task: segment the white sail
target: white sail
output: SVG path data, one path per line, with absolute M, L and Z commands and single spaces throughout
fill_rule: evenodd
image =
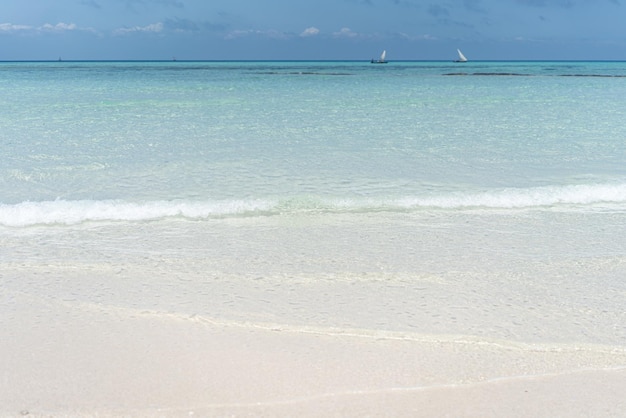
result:
M 467 59 L 460 50 L 461 49 L 457 49 L 457 50 L 459 57 L 458 61 L 461 62 L 466 62 L 467 60 Z
M 383 50 L 379 58 L 379 59 L 372 58 L 371 61 L 372 64 L 385 64 L 387 63 L 386 58 L 386 50 Z

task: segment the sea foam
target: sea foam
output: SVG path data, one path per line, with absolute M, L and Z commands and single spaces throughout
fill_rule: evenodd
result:
M 58 224 L 70 225 L 90 221 L 144 221 L 175 217 L 181 217 L 195 219 L 228 215 L 244 214 L 253 211 L 261 211 L 267 209 L 267 204 L 262 201 L 233 201 L 211 202 L 167 201 L 155 201 L 139 203 L 114 200 L 97 201 L 93 200 L 54 200 L 56 201 L 24 202 L 12 205 L 0 204 L 0 225 L 19 227 L 41 224 L 45 225 Z
M 401 205 L 408 207 L 463 208 L 477 207 L 511 209 L 516 208 L 532 208 L 579 205 L 591 205 L 605 203 L 626 203 L 626 184 L 599 184 L 595 185 L 584 185 L 550 186 L 531 188 L 510 188 L 492 191 L 474 193 L 458 192 L 442 195 L 427 197 L 406 198 L 401 201 Z
M 35 225 L 69 225 L 92 221 L 146 221 L 177 217 L 191 219 L 201 219 L 243 216 L 260 216 L 317 212 L 345 212 L 439 210 L 488 209 L 552 209 L 576 207 L 591 210 L 608 205 L 617 210 L 626 210 L 626 184 L 600 184 L 592 185 L 549 186 L 533 188 L 505 189 L 476 192 L 451 192 L 424 196 L 352 198 L 348 197 L 339 198 L 307 196 L 275 198 L 275 200 L 167 201 L 132 202 L 116 200 L 61 200 L 34 202 L 30 201 L 13 204 L 0 204 L 0 226 L 21 227 Z

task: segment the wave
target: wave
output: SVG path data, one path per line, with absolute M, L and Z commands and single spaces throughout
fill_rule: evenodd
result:
M 34 202 L 28 201 L 12 205 L 0 204 L 0 225 L 16 227 L 38 225 L 64 224 L 68 225 L 91 221 L 145 221 L 176 217 L 195 219 L 240 215 L 268 211 L 269 205 L 261 201 L 220 201 L 214 202 L 168 201 L 132 202 L 113 200 L 96 201 L 92 200 L 55 200 L 51 201 Z
M 550 186 L 531 188 L 503 189 L 479 192 L 454 192 L 417 196 L 365 198 L 335 198 L 306 196 L 270 199 L 206 201 L 166 201 L 132 202 L 116 200 L 61 200 L 34 202 L 28 201 L 15 204 L 0 204 L 0 225 L 15 227 L 38 225 L 68 225 L 94 221 L 146 221 L 177 217 L 197 220 L 215 218 L 278 215 L 288 213 L 332 212 L 337 213 L 395 211 L 486 209 L 551 209 L 580 207 L 592 209 L 609 205 L 614 209 L 626 211 L 626 184 Z
M 459 192 L 441 196 L 435 196 L 427 198 L 410 198 L 402 200 L 407 207 L 418 206 L 426 206 L 449 209 L 460 208 L 477 208 L 482 207 L 499 209 L 532 208 L 544 208 L 549 207 L 582 205 L 586 206 L 609 203 L 614 204 L 626 204 L 626 184 L 599 184 L 597 185 L 584 185 L 550 186 L 530 188 L 512 188 L 486 192 L 474 193 L 465 193 Z

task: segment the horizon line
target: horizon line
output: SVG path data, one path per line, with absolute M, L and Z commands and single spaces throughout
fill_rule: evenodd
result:
M 175 63 L 176 62 L 212 62 L 216 63 L 223 62 L 323 62 L 364 62 L 371 63 L 370 59 L 175 59 L 177 58 L 169 59 L 64 59 L 61 58 L 57 59 L 16 59 L 0 60 L 0 63 L 67 63 L 96 62 L 167 62 Z M 472 59 L 462 64 L 470 64 L 473 62 L 485 63 L 490 62 L 626 62 L 626 60 L 614 59 L 557 59 L 553 60 L 545 59 L 521 59 L 517 60 L 503 59 Z M 456 62 L 452 59 L 398 59 L 386 61 L 387 63 L 434 62 Z

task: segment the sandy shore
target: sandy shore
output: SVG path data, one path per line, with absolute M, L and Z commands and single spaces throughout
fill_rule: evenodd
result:
M 624 347 L 624 236 L 617 227 L 594 237 L 596 218 L 589 215 L 528 215 L 521 219 L 503 216 L 497 227 L 479 216 L 423 218 L 402 215 L 364 216 L 353 224 L 340 215 L 301 220 L 276 218 L 196 223 L 181 221 L 5 231 L 0 248 L 0 416 L 71 417 L 293 416 L 486 417 L 620 417 L 626 409 L 626 351 Z M 620 214 L 614 225 L 624 225 Z
M 12 311 L 24 313 L 19 323 L 4 314 L 0 388 L 0 416 L 17 416 L 265 416 L 474 416 L 478 417 L 525 416 L 620 416 L 626 408 L 626 353 L 600 347 L 542 346 L 466 340 L 460 338 L 395 334 L 374 335 L 366 332 L 304 327 L 283 328 L 257 323 L 224 323 L 201 317 L 183 317 L 155 312 L 111 309 L 85 304 L 79 308 L 14 293 L 2 295 L 13 302 Z

